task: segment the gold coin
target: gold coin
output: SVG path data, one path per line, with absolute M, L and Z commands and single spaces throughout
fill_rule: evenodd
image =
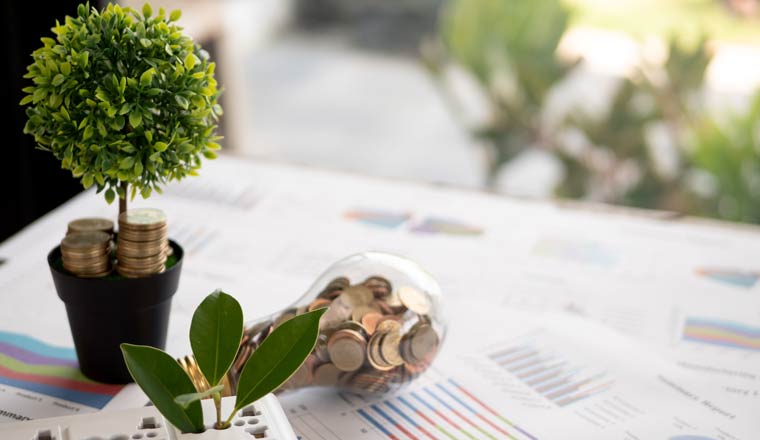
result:
M 347 288 L 350 284 L 350 280 L 345 277 L 337 277 L 329 282 L 323 290 L 325 291 L 330 290 L 341 289 Z
M 102 272 L 96 273 L 89 273 L 75 274 L 79 277 L 84 278 L 100 278 L 111 274 L 112 270 L 110 268 Z
M 108 246 L 110 239 L 110 234 L 100 231 L 91 231 L 89 232 L 74 232 L 65 236 L 61 242 L 61 248 L 67 251 L 75 252 L 79 250 L 86 252 L 93 251 L 96 249 L 102 249 Z
M 126 255 L 122 255 L 118 258 L 118 262 L 124 266 L 135 267 L 154 267 L 160 264 L 164 264 L 166 260 L 166 256 L 163 254 L 160 254 L 143 258 L 135 257 L 130 257 Z
M 399 332 L 395 331 L 385 334 L 382 338 L 380 344 L 380 355 L 386 363 L 395 366 L 403 365 L 404 361 L 400 353 L 401 336 Z
M 100 231 L 108 233 L 109 235 L 113 233 L 114 227 L 114 222 L 108 219 L 102 218 L 80 218 L 72 221 L 68 223 L 68 233 L 79 232 L 83 232 Z
M 159 243 L 152 242 L 142 243 L 135 243 L 119 239 L 117 247 L 117 256 L 125 256 L 135 258 L 144 258 L 161 255 L 165 255 L 163 246 Z
M 152 275 L 163 272 L 165 270 L 165 266 L 162 264 L 156 266 L 152 268 L 141 269 L 117 264 L 116 268 L 119 274 L 126 277 L 135 278 L 144 277 Z
M 328 362 L 316 368 L 313 374 L 313 384 L 319 386 L 332 386 L 338 384 L 341 376 L 344 373 L 333 364 Z
M 388 372 L 378 372 L 370 371 L 356 374 L 352 379 L 352 384 L 354 388 L 359 388 L 365 392 L 374 394 L 390 392 L 389 379 Z
M 317 339 L 313 352 L 321 361 L 326 362 L 330 362 L 330 357 L 329 353 L 327 349 L 327 341 L 328 339 L 326 334 L 320 333 Z
M 327 348 L 334 366 L 342 371 L 354 371 L 358 369 L 363 365 L 365 359 L 366 345 L 366 340 L 356 331 L 345 329 L 334 332 L 328 341 Z
M 374 296 L 371 290 L 363 286 L 351 286 L 346 288 L 340 296 L 345 302 L 353 307 L 370 304 L 373 300 Z
M 64 259 L 63 264 L 64 268 L 65 268 L 71 272 L 80 273 L 98 273 L 102 272 L 106 270 L 110 267 L 110 263 L 108 260 L 86 264 L 72 264 Z
M 68 259 L 82 261 L 96 261 L 101 260 L 110 259 L 110 248 L 103 248 L 101 249 L 94 250 L 87 252 L 72 251 L 61 249 L 61 254 L 64 259 Z
M 439 339 L 438 335 L 432 327 L 428 324 L 424 324 L 419 326 L 416 330 L 410 333 L 410 340 L 409 347 L 411 355 L 418 361 L 423 360 L 436 351 L 439 344 Z
M 374 334 L 376 330 L 377 325 L 383 317 L 382 313 L 376 312 L 371 312 L 363 315 L 361 319 L 361 323 L 370 335 Z
M 402 326 L 400 318 L 391 315 L 382 317 L 378 322 L 376 326 L 375 333 L 383 333 L 396 332 L 400 331 Z
M 361 335 L 365 338 L 369 336 L 367 331 L 362 324 L 351 320 L 347 320 L 339 324 L 335 329 L 338 330 L 346 329 L 354 331 Z
M 371 276 L 364 281 L 362 285 L 370 289 L 373 293 L 376 298 L 382 298 L 390 294 L 392 290 L 392 286 L 390 282 L 386 279 L 380 276 Z
M 320 320 L 320 329 L 324 330 L 328 330 L 337 326 L 351 317 L 352 308 L 343 301 L 341 296 L 332 301 L 327 311 L 322 316 Z
M 78 251 L 80 250 L 72 251 L 67 249 L 61 248 L 61 252 L 64 259 L 81 260 L 89 260 L 107 258 L 110 253 L 110 247 L 103 248 L 98 248 L 93 250 L 87 251 Z
M 150 208 L 138 208 L 129 210 L 119 215 L 119 220 L 120 228 L 127 226 L 127 228 L 144 230 L 145 229 L 154 229 L 163 226 L 166 222 L 167 218 L 164 212 L 158 209 Z
M 380 353 L 382 340 L 385 335 L 384 333 L 375 333 L 370 339 L 367 348 L 366 356 L 369 363 L 372 367 L 379 371 L 387 371 L 393 369 L 394 366 L 386 362 L 382 357 Z
M 166 224 L 160 228 L 152 230 L 144 231 L 134 231 L 127 229 L 120 229 L 119 234 L 119 238 L 127 240 L 134 242 L 142 242 L 162 240 L 164 239 L 167 233 L 167 229 Z
M 377 307 L 369 305 L 359 305 L 354 308 L 352 312 L 352 319 L 357 322 L 361 322 L 364 315 L 378 311 Z
M 405 307 L 420 315 L 429 314 L 431 307 L 431 303 L 429 295 L 412 287 L 405 286 L 398 289 L 398 298 Z

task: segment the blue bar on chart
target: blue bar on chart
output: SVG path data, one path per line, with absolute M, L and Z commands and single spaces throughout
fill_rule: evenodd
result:
M 526 343 L 496 351 L 490 354 L 489 358 L 535 392 L 559 406 L 563 407 L 603 392 L 609 389 L 614 381 L 610 379 L 604 370 L 572 361 L 552 350 L 533 343 Z
M 434 384 L 389 398 L 381 402 L 377 402 L 356 410 L 357 414 L 367 421 L 374 429 L 388 439 L 423 439 L 428 440 L 445 439 L 456 440 L 460 439 L 477 440 L 481 439 L 492 440 L 506 439 L 519 440 L 538 440 L 535 436 L 502 415 L 453 379 L 447 379 Z

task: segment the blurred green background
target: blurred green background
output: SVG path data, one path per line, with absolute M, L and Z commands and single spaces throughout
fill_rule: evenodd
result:
M 443 6 L 437 36 L 423 43 L 423 60 L 456 112 L 461 112 L 458 93 L 447 79 L 452 69 L 464 70 L 488 111 L 478 121 L 463 119 L 487 153 L 490 186 L 510 162 L 530 151 L 540 151 L 560 164 L 560 176 L 552 190 L 556 196 L 656 209 L 743 222 L 760 223 L 760 94 L 752 93 L 738 106 L 715 110 L 708 104 L 705 75 L 717 42 L 757 43 L 760 38 L 757 1 L 675 0 L 628 0 L 611 2 L 599 0 L 453 0 Z M 640 45 L 641 56 L 636 64 L 626 68 L 609 91 L 588 90 L 588 98 L 598 99 L 597 93 L 604 95 L 602 111 L 587 112 L 582 105 L 554 115 L 551 96 L 580 70 L 584 60 L 560 55 L 559 46 L 573 28 L 591 27 L 625 32 Z

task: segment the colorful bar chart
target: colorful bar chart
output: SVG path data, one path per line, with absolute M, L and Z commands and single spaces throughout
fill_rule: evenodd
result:
M 479 227 L 467 224 L 458 220 L 434 217 L 430 217 L 411 228 L 412 233 L 427 234 L 436 234 L 460 236 L 475 236 L 483 234 L 483 229 Z
M 354 209 L 344 213 L 344 218 L 360 223 L 372 226 L 389 229 L 394 229 L 400 226 L 410 219 L 411 215 L 409 213 L 385 211 L 383 210 L 361 209 Z
M 687 341 L 738 349 L 756 351 L 760 351 L 760 327 L 756 327 L 736 322 L 707 318 L 690 317 L 685 319 L 682 334 L 682 339 Z
M 496 351 L 490 354 L 490 358 L 514 377 L 537 393 L 559 406 L 563 407 L 603 392 L 610 388 L 614 381 L 608 377 L 604 370 L 589 366 L 585 366 L 582 362 L 574 362 L 551 349 L 538 344 L 526 343 Z
M 698 276 L 729 286 L 747 289 L 754 287 L 760 279 L 760 272 L 727 269 L 711 268 L 699 268 L 695 271 Z
M 453 379 L 447 379 L 410 392 L 400 394 L 356 410 L 356 413 L 385 438 L 396 440 L 408 439 L 413 440 L 459 439 L 478 440 L 484 439 L 489 440 L 509 439 L 516 440 L 538 440 L 525 429 L 506 418 Z
M 124 387 L 120 385 L 107 385 L 94 382 L 82 375 L 77 365 L 75 350 L 51 346 L 29 336 L 6 332 L 0 332 L 0 384 L 49 396 L 55 398 L 88 406 L 94 408 L 101 409 Z

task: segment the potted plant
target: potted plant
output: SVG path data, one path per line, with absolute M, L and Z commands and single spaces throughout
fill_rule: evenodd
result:
M 320 309 L 296 316 L 278 326 L 252 354 L 243 367 L 237 386 L 237 394 L 233 411 L 227 415 L 222 414 L 222 382 L 234 361 L 243 336 L 243 316 L 239 303 L 231 296 L 219 290 L 206 297 L 194 312 L 189 333 L 193 355 L 209 387 L 205 392 L 198 392 L 192 381 L 176 360 L 161 350 L 148 346 L 125 344 L 121 346 L 126 364 L 136 383 L 140 386 L 163 416 L 182 433 L 194 438 L 193 434 L 201 433 L 200 438 L 218 438 L 214 430 L 225 430 L 229 428 L 234 417 L 240 410 L 278 388 L 283 383 L 300 367 L 314 347 L 318 338 L 320 317 L 327 309 Z M 213 398 L 216 410 L 216 422 L 210 427 L 205 427 L 200 399 Z
M 169 181 L 196 174 L 203 157 L 214 158 L 219 147 L 216 122 L 223 111 L 217 102 L 219 94 L 214 76 L 215 65 L 203 50 L 175 24 L 181 13 L 177 10 L 167 16 L 162 8 L 156 15 L 147 3 L 141 12 L 111 4 L 101 11 L 88 4 L 79 5 L 76 17 L 67 17 L 52 28 L 55 38 L 42 38 L 43 46 L 33 52 L 33 61 L 25 77 L 34 83 L 22 90 L 27 94 L 22 100 L 28 119 L 24 131 L 34 136 L 39 148 L 50 152 L 87 188 L 95 186 L 109 204 L 119 198 L 119 214 L 127 210 L 127 198 L 139 194 L 145 199 Z M 53 249 L 47 257 L 59 296 L 65 303 L 81 369 L 90 378 L 104 382 L 123 383 L 131 380 L 119 349 L 119 343 L 128 342 L 164 347 L 171 299 L 177 288 L 183 253 L 178 243 L 169 241 L 175 256 L 167 261 L 165 272 L 148 277 L 128 279 L 117 276 L 87 279 L 74 276 L 62 267 L 60 248 Z

